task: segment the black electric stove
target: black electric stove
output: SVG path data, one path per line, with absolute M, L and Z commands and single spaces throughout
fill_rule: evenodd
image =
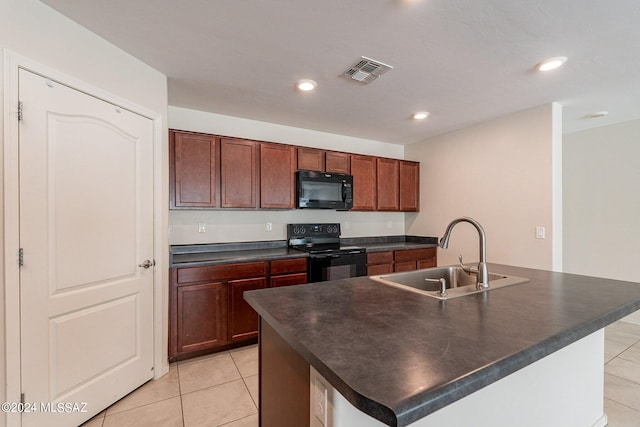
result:
M 287 228 L 288 244 L 291 248 L 309 253 L 308 271 L 310 282 L 318 282 L 341 279 L 366 275 L 366 249 L 354 246 L 341 246 L 340 241 L 340 223 L 324 223 L 322 224 L 288 224 Z

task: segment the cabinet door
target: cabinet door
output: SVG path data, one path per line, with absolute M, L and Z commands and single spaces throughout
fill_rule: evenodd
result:
M 291 209 L 295 208 L 295 182 L 296 160 L 296 150 L 294 146 L 266 143 L 261 143 L 260 148 L 260 208 L 267 208 Z
M 202 284 L 181 286 L 177 288 L 177 352 L 181 353 L 207 349 L 223 345 L 227 343 L 227 287 L 222 281 Z
M 301 170 L 305 170 L 318 171 L 324 172 L 325 168 L 324 161 L 325 156 L 324 151 L 316 149 L 306 148 L 297 148 L 297 169 Z
M 376 173 L 377 167 L 376 162 L 376 158 L 371 156 L 351 155 L 351 173 L 353 176 L 353 210 L 374 211 L 377 205 L 377 201 L 376 192 L 377 188 L 376 183 Z
M 222 207 L 234 208 L 253 208 L 257 207 L 258 175 L 258 160 L 257 143 L 254 141 L 222 138 L 220 142 L 221 162 L 221 203 Z
M 229 299 L 229 341 L 233 342 L 237 341 L 241 341 L 258 336 L 258 330 L 259 316 L 248 303 L 244 300 L 243 295 L 244 291 L 266 288 L 266 277 L 234 280 L 228 281 L 230 294 Z
M 340 152 L 326 151 L 325 154 L 325 171 L 329 173 L 335 173 L 348 174 L 350 173 L 349 154 Z
M 399 207 L 401 211 L 407 211 L 412 212 L 419 211 L 419 162 L 400 161 L 399 166 L 400 203 Z
M 170 131 L 170 208 L 213 208 L 219 206 L 218 177 L 219 173 L 218 152 L 218 140 L 213 136 Z
M 399 161 L 397 160 L 384 158 L 377 158 L 377 210 L 388 211 L 397 211 L 399 208 Z

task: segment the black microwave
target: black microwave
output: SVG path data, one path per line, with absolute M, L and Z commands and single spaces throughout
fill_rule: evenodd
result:
M 347 210 L 353 208 L 353 177 L 350 175 L 299 170 L 296 175 L 297 187 L 297 208 Z

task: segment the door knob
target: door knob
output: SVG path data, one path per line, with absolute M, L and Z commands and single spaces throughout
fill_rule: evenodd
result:
M 155 266 L 155 261 L 149 260 L 145 260 L 143 263 L 139 264 L 139 267 L 143 267 L 143 268 L 147 269 L 153 266 Z

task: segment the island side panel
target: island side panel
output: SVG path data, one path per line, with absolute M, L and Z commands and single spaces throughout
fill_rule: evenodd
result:
M 260 366 L 259 389 L 260 427 L 276 426 L 281 427 L 299 427 L 308 425 L 310 415 L 309 378 L 310 366 L 268 323 L 260 319 L 260 341 L 259 360 Z

